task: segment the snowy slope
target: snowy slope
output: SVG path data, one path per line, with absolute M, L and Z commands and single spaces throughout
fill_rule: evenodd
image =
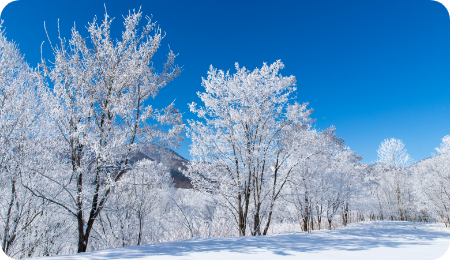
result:
M 155 144 L 150 143 L 138 144 L 136 151 L 132 155 L 130 162 L 132 166 L 134 163 L 143 159 L 147 159 L 158 162 L 158 163 L 162 163 L 168 167 L 175 184 L 175 188 L 193 188 L 190 180 L 180 171 L 187 168 L 184 165 L 189 162 L 177 153 L 171 149 L 159 146 Z
M 338 260 L 362 259 L 367 260 L 394 259 L 398 260 L 407 259 L 433 260 L 443 256 L 449 247 L 450 241 L 450 230 L 444 228 L 438 224 L 434 224 L 403 222 L 362 222 L 356 224 L 352 224 L 346 227 L 331 231 L 325 230 L 308 233 L 299 233 L 291 232 L 258 237 L 213 238 L 207 239 L 195 238 L 183 241 L 103 250 L 68 256 L 63 256 L 34 259 L 72 259 L 88 260 L 129 259 L 135 260 L 142 259 L 152 260 L 187 259 L 233 259 L 257 260 L 280 259 L 284 260 L 291 259 L 300 259 L 304 260 L 315 259 L 325 260 L 329 259 Z

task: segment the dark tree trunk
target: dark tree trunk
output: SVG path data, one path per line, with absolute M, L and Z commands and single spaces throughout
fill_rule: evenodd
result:
M 86 252 L 87 245 L 87 241 L 85 240 L 84 231 L 84 223 L 82 211 L 79 211 L 77 216 L 78 228 L 78 253 L 85 252 Z
M 344 202 L 343 212 L 342 217 L 344 227 L 345 226 L 348 224 L 349 216 L 349 211 L 348 213 L 349 208 L 348 206 L 348 202 Z
M 11 199 L 9 204 L 7 213 L 3 239 L 2 248 L 5 253 L 6 254 L 9 248 L 9 245 L 13 242 L 14 238 L 11 239 L 9 236 L 9 223 L 12 216 L 11 215 L 12 208 L 14 203 L 14 199 L 16 194 L 15 189 L 15 182 L 13 179 L 11 182 Z
M 309 231 L 308 226 L 310 213 L 309 212 L 309 203 L 308 198 L 306 195 L 305 198 L 304 213 L 302 214 L 303 220 L 303 226 L 302 231 L 306 231 L 307 232 Z
M 268 218 L 265 229 L 264 228 L 263 235 L 267 235 L 268 229 L 270 225 L 272 213 L 272 209 L 269 213 Z
M 239 203 L 238 208 L 239 221 L 238 225 L 239 231 L 239 236 L 245 236 L 247 224 L 247 217 L 249 204 L 250 198 L 250 190 L 248 186 L 247 186 L 244 192 L 244 197 L 242 200 L 242 196 L 240 192 L 238 195 L 238 199 Z
M 259 235 L 257 236 L 261 235 L 261 230 L 260 232 L 261 227 L 260 212 L 261 204 L 259 201 L 256 206 L 256 213 L 254 215 L 254 224 L 252 234 L 254 236 Z
M 137 245 L 140 245 L 141 241 L 142 231 L 142 218 L 140 209 L 138 213 L 139 221 L 139 231 Z

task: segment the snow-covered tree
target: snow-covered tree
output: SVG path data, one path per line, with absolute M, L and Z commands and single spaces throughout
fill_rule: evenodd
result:
M 168 168 L 162 164 L 145 159 L 135 163 L 133 167 L 112 190 L 107 204 L 100 214 L 94 227 L 97 231 L 94 237 L 95 248 L 105 248 L 140 245 L 151 242 L 147 237 L 150 227 L 153 223 L 148 223 L 153 213 L 158 212 L 159 208 L 164 208 L 165 201 L 164 197 L 171 193 L 172 180 Z
M 396 167 L 403 167 L 411 165 L 412 160 L 407 151 L 403 142 L 398 139 L 392 138 L 390 139 L 386 139 L 381 143 L 379 148 L 377 152 L 379 160 L 377 161 Z
M 304 145 L 309 143 L 310 116 L 311 110 L 306 109 L 307 104 L 292 103 L 295 80 L 295 76 L 283 77 L 278 73 L 284 66 L 280 60 L 269 66 L 265 62 L 262 68 L 250 71 L 236 64 L 237 73 L 233 74 L 215 69 L 211 66 L 207 79 L 201 80 L 206 92 L 198 93 L 205 106 L 198 108 L 195 103 L 190 104 L 190 110 L 198 116 L 202 121 L 189 120 L 188 134 L 192 141 L 190 152 L 193 160 L 187 173 L 197 189 L 215 193 L 222 197 L 221 204 L 232 212 L 241 236 L 246 235 L 246 229 L 249 227 L 252 235 L 262 234 L 266 234 L 269 227 L 274 204 L 293 170 L 300 160 L 290 160 L 291 156 L 300 151 Z M 264 218 L 267 223 L 261 223 Z M 305 154 L 303 160 L 309 156 Z M 248 226 L 251 221 L 253 226 Z
M 412 189 L 412 178 L 411 173 L 406 167 L 412 163 L 412 160 L 407 151 L 403 142 L 394 138 L 384 140 L 377 151 L 379 159 L 379 164 L 376 168 L 378 173 L 379 182 L 379 186 L 377 189 L 377 195 L 380 200 L 380 204 L 388 207 L 391 214 L 390 218 L 396 218 L 397 215 L 400 221 L 408 220 L 408 212 L 410 211 L 413 204 Z
M 424 212 L 428 212 L 447 226 L 450 226 L 450 192 L 449 194 L 450 186 L 450 153 L 447 152 L 421 161 L 414 165 L 413 168 L 416 178 L 415 182 L 416 192 L 416 196 L 418 199 L 418 209 Z
M 413 165 L 413 170 L 415 174 L 415 189 L 418 200 L 417 204 L 420 211 L 424 212 L 427 218 L 428 214 L 441 221 L 447 226 L 450 226 L 450 156 L 450 135 L 448 135 L 443 138 L 439 148 L 435 148 L 439 154 L 421 161 Z
M 363 157 L 358 155 L 347 147 L 344 147 L 343 149 L 336 151 L 332 160 L 328 175 L 330 179 L 327 179 L 329 188 L 327 193 L 327 209 L 331 209 L 329 213 L 327 210 L 327 219 L 329 223 L 329 228 L 331 228 L 331 222 L 333 218 L 333 208 L 337 206 L 340 201 L 342 209 L 341 213 L 342 217 L 342 223 L 345 227 L 350 221 L 350 214 L 351 208 L 357 208 L 352 204 L 357 204 L 359 195 L 360 195 L 363 188 L 362 174 L 365 167 L 359 164 Z
M 29 175 L 25 185 L 34 195 L 58 206 L 76 222 L 78 236 L 78 252 L 85 252 L 94 223 L 104 208 L 113 189 L 131 170 L 130 157 L 137 143 L 153 142 L 162 145 L 176 146 L 182 139 L 180 135 L 184 128 L 180 114 L 173 104 L 159 111 L 148 104 L 150 97 L 154 98 L 162 87 L 179 75 L 180 69 L 174 65 L 175 55 L 170 51 L 168 58 L 159 74 L 153 66 L 152 59 L 162 40 L 161 30 L 146 17 L 147 23 L 140 31 L 139 24 L 143 17 L 141 11 L 133 12 L 124 17 L 124 29 L 121 40 L 111 40 L 110 26 L 113 20 L 106 13 L 102 24 L 97 24 L 96 18 L 88 27 L 89 37 L 83 38 L 74 27 L 68 44 L 59 36 L 59 45 L 52 45 L 55 59 L 51 66 L 44 61 L 41 66 L 53 84 L 53 99 L 48 104 L 53 125 L 56 132 L 49 137 L 47 163 L 51 161 L 55 166 L 48 164 L 46 168 Z
M 6 39 L 4 30 L 0 28 L 0 163 L 0 192 L 1 196 L 0 205 L 0 234 L 1 246 L 4 252 L 12 257 L 22 257 L 24 252 L 28 250 L 27 245 L 35 246 L 41 235 L 31 235 L 31 228 L 42 219 L 42 210 L 47 206 L 29 193 L 21 184 L 20 174 L 28 170 L 27 166 L 31 163 L 30 151 L 39 145 L 38 137 L 42 131 L 39 124 L 45 114 L 43 103 L 46 95 L 45 87 L 40 74 L 29 67 L 25 62 L 16 45 Z M 27 243 L 23 243 L 26 239 Z
M 317 227 L 321 229 L 322 218 L 326 218 L 328 222 L 328 228 L 331 229 L 331 225 L 335 217 L 338 213 L 342 213 L 344 226 L 348 222 L 350 206 L 355 199 L 359 186 L 359 181 L 357 178 L 360 174 L 358 167 L 358 163 L 362 158 L 343 145 L 344 140 L 338 137 L 334 132 L 334 128 L 330 128 L 317 134 L 317 139 L 314 146 L 309 148 L 316 151 L 315 155 L 304 161 L 300 166 L 296 168 L 289 183 L 289 188 L 285 193 L 283 198 L 294 205 L 302 230 L 309 232 L 314 229 L 314 221 L 316 221 Z
M 435 148 L 436 151 L 440 154 L 442 154 L 450 151 L 450 135 L 445 135 L 447 136 L 444 136 L 441 143 L 439 148 Z

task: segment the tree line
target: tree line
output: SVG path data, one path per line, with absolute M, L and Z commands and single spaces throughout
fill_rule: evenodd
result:
M 151 101 L 158 92 L 182 72 L 175 62 L 176 56 L 171 50 L 159 73 L 151 61 L 163 38 L 160 28 L 140 11 L 124 16 L 122 38 L 113 40 L 111 36 L 112 19 L 107 13 L 102 21 L 93 20 L 88 27 L 89 36 L 84 37 L 73 27 L 70 40 L 59 37 L 52 43 L 53 59 L 49 61 L 43 59 L 38 68 L 29 68 L 15 44 L 7 40 L 3 29 L 0 36 L 0 234 L 2 249 L 10 256 L 16 258 L 69 254 L 108 248 L 187 239 L 196 236 L 207 237 L 265 235 L 280 231 L 330 229 L 356 221 L 370 220 L 437 221 L 450 225 L 450 159 L 450 136 L 445 136 L 435 156 L 413 164 L 401 140 L 387 138 L 378 149 L 379 162 L 372 164 L 361 164 L 362 157 L 349 149 L 333 127 L 324 130 L 314 129 L 309 103 L 296 103 L 296 77 L 280 75 L 284 65 L 280 60 L 252 71 L 235 64 L 236 73 L 225 72 L 211 66 L 206 79 L 201 80 L 205 91 L 198 94 L 203 104 L 189 103 L 190 111 L 198 117 L 184 124 L 182 116 L 173 103 L 162 109 L 153 108 Z M 190 150 L 192 159 L 181 171 L 190 179 L 193 189 L 175 189 L 167 165 L 138 156 L 145 147 L 177 147 L 183 140 L 183 133 L 193 141 Z

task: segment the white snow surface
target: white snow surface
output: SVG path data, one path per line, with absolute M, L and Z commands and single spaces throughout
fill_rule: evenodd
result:
M 201 238 L 195 237 L 188 240 L 177 242 L 171 242 L 102 250 L 95 251 L 73 255 L 38 258 L 33 259 L 101 260 L 108 259 L 154 260 L 223 259 L 239 260 L 237 259 L 253 260 L 281 259 L 324 260 L 330 259 L 337 260 L 348 260 L 352 259 L 375 260 L 383 259 L 408 260 L 418 259 L 423 260 L 450 259 L 450 253 L 445 255 L 450 243 L 450 230 L 439 224 L 390 221 L 379 221 L 375 222 L 365 221 L 334 230 L 328 230 L 314 231 L 310 233 L 300 232 L 288 232 L 256 237 Z

